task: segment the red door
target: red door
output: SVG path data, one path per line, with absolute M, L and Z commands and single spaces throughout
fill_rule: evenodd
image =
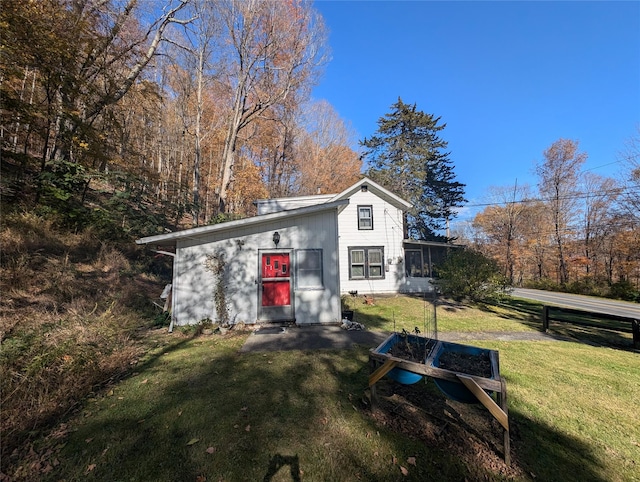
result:
M 291 288 L 290 259 L 290 254 L 287 252 L 280 252 L 276 253 L 261 253 L 261 278 L 260 303 L 261 311 L 260 318 L 267 321 L 281 321 L 293 319 L 293 310 L 291 300 L 292 292 Z

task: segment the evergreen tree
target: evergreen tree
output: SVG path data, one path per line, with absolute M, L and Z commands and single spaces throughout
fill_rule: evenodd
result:
M 408 214 L 408 227 L 410 237 L 423 240 L 442 240 L 447 238 L 438 233 L 445 229 L 447 221 L 456 216 L 455 207 L 461 207 L 464 202 L 464 185 L 456 181 L 446 142 L 439 137 L 439 132 L 445 128 L 447 124 L 439 124 L 440 119 L 416 109 L 416 105 L 405 104 L 399 97 L 397 102 L 391 106 L 392 112 L 378 119 L 378 129 L 375 135 L 359 143 L 366 149 L 364 154 L 369 164 L 367 175 L 372 179 L 412 203 L 414 207 Z

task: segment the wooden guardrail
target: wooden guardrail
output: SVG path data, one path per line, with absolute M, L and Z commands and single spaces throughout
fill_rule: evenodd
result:
M 640 349 L 640 321 L 631 317 L 622 316 L 602 313 L 554 306 L 543 305 L 542 317 L 543 331 L 547 332 L 549 328 L 549 324 L 550 320 L 563 322 L 581 326 L 587 326 L 597 328 L 604 328 L 627 333 L 632 333 L 633 343 L 634 349 Z M 613 328 L 606 326 L 599 326 L 594 323 L 575 321 L 568 321 L 553 315 L 552 311 L 556 312 L 581 316 L 588 316 L 595 319 L 604 320 L 616 321 L 624 323 L 629 323 L 629 328 L 619 327 L 621 328 Z

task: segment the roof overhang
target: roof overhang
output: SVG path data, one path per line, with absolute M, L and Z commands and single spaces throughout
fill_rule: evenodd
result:
M 431 241 L 418 240 L 408 239 L 404 239 L 403 242 L 404 245 L 425 246 L 439 247 L 450 248 L 464 248 L 464 245 L 456 245 L 448 243 L 443 242 Z
M 348 204 L 350 200 L 346 199 L 321 204 L 256 216 L 239 220 L 204 226 L 163 234 L 146 237 L 136 240 L 136 244 L 140 245 L 153 244 L 159 246 L 174 246 L 178 240 L 198 238 L 213 233 L 221 233 L 227 231 L 232 231 L 237 229 L 269 223 L 281 219 L 304 216 L 331 210 L 335 210 L 339 214 Z
M 364 185 L 372 192 L 394 206 L 405 211 L 410 209 L 414 206 L 407 201 L 401 198 L 385 188 L 376 183 L 367 177 L 363 177 L 362 179 L 344 191 L 334 196 L 332 200 L 347 199 L 350 197 L 356 192 L 361 190 Z

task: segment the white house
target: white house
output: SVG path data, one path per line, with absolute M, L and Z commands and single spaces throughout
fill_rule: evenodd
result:
M 338 194 L 260 200 L 256 202 L 258 215 L 268 214 L 311 205 L 349 199 L 349 204 L 338 214 L 340 274 L 340 293 L 378 294 L 393 293 L 422 293 L 432 291 L 433 264 L 444 258 L 447 249 L 453 246 L 442 243 L 410 240 L 406 238 L 405 213 L 412 205 L 370 179 L 365 177 L 344 191 Z
M 338 323 L 341 318 L 339 275 L 337 214 L 348 205 L 348 200 L 338 200 L 250 218 L 138 239 L 137 244 L 146 244 L 173 255 L 172 323 L 176 325 L 193 324 L 205 319 L 220 321 L 223 317 L 217 308 L 226 305 L 230 323 L 249 323 L 279 321 L 294 321 L 299 324 L 312 323 Z M 175 254 L 168 252 L 167 247 L 175 248 Z
M 433 290 L 430 283 L 433 263 L 442 257 L 449 246 L 441 243 L 418 242 L 405 239 L 404 213 L 412 205 L 366 177 L 339 194 L 260 200 L 256 202 L 258 215 L 250 218 L 138 239 L 136 243 L 148 245 L 173 256 L 172 323 L 176 325 L 193 324 L 205 319 L 225 320 L 224 306 L 230 323 L 294 322 L 298 324 L 337 323 L 341 318 L 341 293 L 375 294 L 405 292 L 420 293 Z

